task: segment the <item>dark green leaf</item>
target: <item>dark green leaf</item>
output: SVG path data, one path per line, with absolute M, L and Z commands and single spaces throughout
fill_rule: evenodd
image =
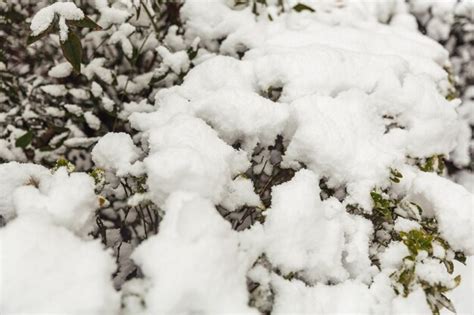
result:
M 80 40 L 78 36 L 73 32 L 69 31 L 68 37 L 66 41 L 61 42 L 61 46 L 64 56 L 68 61 L 72 65 L 75 72 L 79 73 L 80 71 L 82 56 L 82 48 Z
M 55 18 L 48 28 L 39 34 L 35 36 L 31 35 L 28 36 L 27 41 L 27 45 L 29 45 L 41 39 L 49 34 L 53 31 L 55 27 L 56 20 Z
M 25 148 L 26 147 L 30 144 L 33 138 L 33 134 L 31 131 L 27 131 L 27 132 L 16 140 L 15 145 L 17 147 Z
M 444 264 L 449 274 L 452 274 L 454 270 L 454 265 L 452 261 L 444 260 Z
M 294 6 L 293 5 L 293 10 L 297 12 L 305 11 L 306 10 L 311 12 L 315 12 L 316 11 L 312 8 L 304 4 L 300 3 L 299 3 Z
M 67 22 L 71 25 L 76 26 L 82 28 L 90 28 L 96 30 L 101 30 L 102 28 L 92 20 L 88 17 L 86 15 L 83 19 L 79 20 L 70 20 Z
M 466 264 L 466 255 L 465 257 L 464 253 L 460 252 L 455 252 L 455 257 L 454 259 L 464 264 L 465 266 Z

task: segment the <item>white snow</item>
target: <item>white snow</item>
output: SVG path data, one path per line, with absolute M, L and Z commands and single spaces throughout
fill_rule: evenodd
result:
M 259 207 L 263 207 L 260 198 L 254 190 L 253 184 L 250 179 L 239 176 L 230 183 L 228 187 L 228 191 L 226 196 L 221 205 L 229 211 L 233 211 L 243 206 Z
M 468 192 L 465 188 L 446 179 L 438 176 L 432 173 L 419 172 L 413 181 L 411 191 L 411 199 L 422 207 L 426 216 L 435 216 L 439 223 L 439 230 L 442 237 L 456 250 L 463 250 L 468 255 L 474 254 L 474 239 L 473 235 L 474 231 L 474 195 Z
M 70 113 L 74 115 L 79 117 L 79 116 L 83 115 L 83 111 L 81 107 L 77 105 L 73 104 L 66 104 L 62 106 Z
M 49 170 L 43 167 L 43 166 L 31 164 L 23 164 L 15 162 L 8 162 L 10 163 L 0 164 L 0 214 L 8 220 L 17 214 L 13 202 L 13 192 L 19 187 L 26 185 L 31 185 L 39 181 L 41 177 L 49 175 Z
M 272 280 L 272 284 L 275 292 L 275 301 L 272 313 L 277 314 L 370 314 L 376 301 L 365 284 L 349 281 L 336 285 L 331 285 L 318 284 L 312 287 L 306 286 L 303 282 L 296 280 L 288 281 L 278 277 L 274 276 Z
M 237 235 L 232 230 L 230 224 L 219 215 L 210 201 L 193 194 L 177 192 L 170 196 L 165 206 L 166 215 L 160 226 L 160 233 L 146 241 L 135 250 L 132 257 L 140 266 L 147 277 L 153 281 L 146 295 L 147 312 L 154 313 L 174 314 L 181 313 L 224 313 L 230 310 L 237 313 L 258 314 L 247 305 L 247 294 L 245 273 L 248 267 L 239 255 Z
M 300 271 L 313 283 L 330 281 L 339 282 L 348 279 L 348 272 L 343 268 L 342 257 L 344 242 L 344 233 L 342 217 L 345 213 L 341 205 L 337 201 L 320 203 L 318 179 L 311 171 L 300 170 L 292 180 L 273 189 L 272 194 L 272 206 L 269 210 L 264 226 L 265 234 L 268 243 L 265 250 L 270 261 L 285 274 Z
M 116 268 L 112 257 L 104 251 L 99 241 L 84 242 L 65 228 L 54 226 L 40 213 L 20 217 L 10 222 L 7 226 L 0 229 L 0 240 L 2 255 L 0 272 L 1 294 L 0 313 L 5 314 L 35 313 L 50 314 L 86 314 L 97 315 L 108 314 L 112 315 L 117 313 L 119 308 L 119 296 L 112 286 L 111 276 Z M 76 188 L 70 192 L 80 193 L 80 189 Z M 26 199 L 32 196 L 21 196 Z M 63 202 L 63 206 L 69 203 Z
M 96 130 L 100 129 L 101 123 L 100 119 L 91 112 L 89 111 L 88 111 L 84 113 L 83 116 L 88 126 L 92 129 Z
M 67 62 L 63 62 L 56 65 L 49 70 L 48 75 L 55 78 L 64 78 L 70 75 L 71 74 L 73 69 L 71 64 Z
M 104 67 L 106 60 L 105 58 L 94 58 L 89 64 L 84 67 L 81 68 L 81 72 L 90 80 L 94 77 L 94 74 L 96 76 L 107 84 L 112 84 L 113 80 L 112 72 L 111 70 Z
M 84 101 L 90 99 L 90 94 L 87 90 L 79 88 L 70 88 L 72 89 L 68 89 L 68 93 L 74 97 L 75 99 Z
M 67 93 L 68 92 L 65 86 L 60 84 L 51 84 L 49 85 L 44 85 L 40 87 L 41 90 L 50 95 L 56 97 L 65 96 Z
M 398 217 L 395 222 L 394 229 L 395 231 L 400 232 L 408 232 L 412 230 L 416 230 L 421 228 L 420 224 L 417 222 L 412 220 L 406 219 L 402 217 Z
M 50 27 L 51 23 L 53 23 L 55 16 L 59 16 L 60 37 L 61 41 L 65 41 L 67 39 L 68 31 L 68 27 L 65 22 L 68 20 L 80 20 L 84 18 L 84 13 L 72 2 L 57 2 L 43 8 L 37 12 L 31 21 L 30 28 L 34 37 L 39 35 Z
M 163 46 L 159 46 L 156 50 L 162 59 L 163 64 L 170 68 L 174 73 L 178 74 L 185 73 L 188 71 L 190 63 L 187 53 L 185 51 L 181 51 L 173 53 L 170 52 L 167 48 Z
M 147 173 L 149 174 L 147 182 L 150 188 L 153 199 L 157 204 L 162 204 L 168 195 L 175 191 L 183 191 L 194 192 L 217 203 L 223 198 L 225 187 L 235 175 L 246 170 L 249 164 L 244 153 L 237 151 L 218 138 L 217 133 L 208 125 L 201 120 L 187 115 L 176 115 L 166 121 L 155 121 L 154 126 L 149 132 L 149 138 L 150 154 L 144 161 Z M 141 116 L 131 114 L 136 118 Z
M 127 283 L 122 290 L 125 313 L 178 314 L 259 313 L 249 305 L 248 278 L 261 284 L 259 290 L 274 293 L 273 314 L 430 314 L 424 290 L 415 284 L 407 297 L 395 295 L 392 273 L 400 269 L 410 252 L 403 242 L 393 241 L 376 253 L 373 222 L 360 215 L 348 213 L 346 206 L 357 206 L 369 216 L 374 205 L 370 193 L 373 189 L 389 190 L 388 196 L 421 205 L 423 218 L 436 218 L 440 234 L 455 250 L 474 255 L 474 202 L 472 174 L 464 170 L 455 179 L 467 189 L 440 175 L 422 172 L 413 163 L 434 155 L 443 155 L 458 166 L 468 165 L 472 147 L 469 105 L 447 100 L 448 74 L 443 67 L 449 66 L 448 52 L 440 45 L 417 32 L 416 22 L 404 1 L 302 1 L 316 11 L 278 13 L 275 6 L 256 5 L 262 14 L 255 16 L 250 5 L 233 8 L 234 0 L 186 0 L 180 10 L 183 29 L 172 26 L 160 44 L 156 38 L 141 46 L 144 62 L 153 54 L 161 65 L 135 75 L 108 61 L 110 51 L 131 60 L 148 17 L 132 17 L 140 0 L 97 0 L 90 3 L 99 11 L 99 23 L 107 29 L 91 41 L 106 39 L 106 54 L 81 68 L 89 83 L 85 88 L 61 84 L 35 85 L 52 97 L 72 96 L 77 104 L 92 99 L 134 129 L 133 134 L 111 132 L 97 140 L 78 131 L 63 143 L 66 147 L 89 146 L 96 141 L 91 160 L 117 182 L 122 176 L 146 176 L 147 193 L 135 193 L 122 204 L 137 207 L 142 201 L 153 202 L 163 215 L 158 234 L 148 238 L 134 250 L 132 257 L 144 276 Z M 117 314 L 118 300 L 109 280 L 116 267 L 97 241 L 81 241 L 91 229 L 90 220 L 99 203 L 92 178 L 84 173 L 68 173 L 64 167 L 54 172 L 29 164 L 0 164 L 0 214 L 8 223 L 0 229 L 3 258 L 0 270 L 3 297 L 0 312 L 51 312 L 80 314 Z M 84 15 L 72 2 L 59 2 L 39 11 L 30 23 L 34 35 L 42 34 L 58 16 L 59 38 L 64 41 L 68 34 L 67 20 L 80 20 Z M 416 277 L 432 285 L 454 286 L 454 280 L 442 263 L 423 252 L 416 257 Z M 248 173 L 261 173 L 271 179 L 276 168 L 293 168 L 294 177 L 271 188 L 270 205 L 264 204 Z M 219 213 L 221 207 L 232 212 L 248 206 L 264 213 L 265 220 L 237 233 Z M 433 8 L 434 18 L 428 26 L 428 33 L 439 39 L 448 37 L 455 0 Z M 75 104 L 60 104 L 71 114 L 83 118 L 91 130 L 105 130 L 97 116 Z M 390 226 L 397 233 L 422 228 L 417 221 L 399 217 Z M 66 62 L 50 68 L 48 75 L 59 80 L 68 76 L 73 68 Z M 464 297 L 472 292 L 472 281 L 463 287 L 462 296 L 451 293 L 463 312 L 469 309 Z M 432 254 L 440 259 L 453 254 L 434 242 Z M 431 7 L 430 1 L 411 1 L 415 11 Z M 397 168 L 403 175 L 398 184 L 390 181 L 390 172 Z M 112 92 L 130 93 L 130 99 L 122 104 Z M 320 180 L 337 193 L 329 197 L 320 187 Z M 8 142 L 0 142 L 2 155 L 11 155 Z M 281 137 L 283 150 L 276 152 L 269 148 Z M 162 74 L 168 74 L 158 89 L 152 81 Z M 185 48 L 197 49 L 197 57 L 191 61 Z M 26 110 L 22 118 L 35 118 L 33 111 Z M 44 111 L 55 114 L 53 104 L 47 104 Z M 251 164 L 261 158 L 272 163 Z M 472 279 L 472 268 L 462 272 Z M 288 0 L 289 8 L 301 2 Z M 378 259 L 381 266 L 375 266 L 372 259 Z M 153 90 L 146 98 L 141 94 Z
M 76 232 L 83 233 L 89 228 L 87 225 L 98 205 L 98 199 L 94 191 L 94 182 L 91 176 L 84 173 L 75 173 L 69 174 L 65 168 L 60 168 L 52 175 L 44 175 L 38 179 L 37 187 L 31 184 L 22 186 L 14 190 L 12 195 L 13 206 L 19 216 L 38 213 L 36 214 L 50 215 L 53 222 Z
M 97 142 L 92 151 L 92 158 L 95 164 L 99 167 L 112 172 L 119 176 L 123 176 L 129 173 L 132 168 L 132 163 L 136 161 L 139 157 L 140 151 L 135 145 L 129 134 L 124 133 L 108 133 Z
M 398 296 L 393 300 L 393 314 L 432 314 L 431 310 L 428 305 L 426 301 L 426 296 L 424 292 L 420 287 L 406 297 Z
M 135 27 L 132 25 L 128 23 L 124 23 L 122 24 L 121 24 L 118 30 L 113 33 L 109 40 L 110 44 L 115 44 L 120 43 L 123 51 L 124 53 L 128 58 L 132 58 L 133 52 L 133 48 L 132 44 L 129 39 L 130 35 L 135 31 Z

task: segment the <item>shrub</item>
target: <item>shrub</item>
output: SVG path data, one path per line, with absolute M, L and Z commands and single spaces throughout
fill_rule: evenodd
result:
M 6 297 L 0 304 L 1 312 L 56 312 L 97 314 L 214 313 L 232 312 L 247 313 L 439 313 L 443 308 L 456 311 L 449 294 L 462 282 L 458 266 L 474 253 L 472 209 L 473 194 L 447 178 L 449 167 L 469 164 L 469 121 L 463 117 L 446 49 L 419 33 L 409 5 L 399 1 L 371 3 L 272 1 L 92 1 L 47 3 L 16 0 L 3 6 L 2 34 L 8 44 L 2 50 L 1 76 L 0 157 L 5 163 L 0 166 L 0 241 L 5 244 L 5 269 L 0 278 Z M 29 19 L 31 30 L 21 21 Z

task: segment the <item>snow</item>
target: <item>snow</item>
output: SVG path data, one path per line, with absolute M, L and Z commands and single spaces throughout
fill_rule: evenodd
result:
M 473 212 L 474 208 L 474 195 L 468 192 L 465 188 L 446 179 L 431 173 L 420 172 L 414 179 L 412 183 L 411 194 L 411 199 L 422 207 L 426 216 L 435 216 L 439 223 L 439 230 L 442 237 L 456 250 L 462 250 L 468 255 L 474 254 L 474 216 Z
M 135 27 L 132 25 L 128 23 L 123 23 L 116 32 L 113 33 L 109 40 L 110 44 L 115 44 L 120 43 L 123 51 L 125 55 L 129 58 L 132 58 L 133 52 L 133 47 L 129 39 L 130 35 L 135 31 Z
M 269 210 L 264 227 L 267 242 L 266 252 L 270 261 L 285 274 L 292 272 L 302 271 L 309 280 L 314 283 L 331 281 L 340 282 L 348 278 L 348 275 L 342 264 L 342 255 L 344 243 L 344 229 L 341 221 L 344 211 L 341 205 L 334 202 L 331 206 L 326 202 L 322 204 L 319 198 L 318 178 L 310 171 L 300 170 L 290 182 L 278 186 L 272 190 L 272 206 Z M 324 209 L 325 205 L 332 208 L 333 214 L 328 215 Z
M 415 268 L 416 274 L 419 278 L 423 280 L 432 285 L 441 285 L 447 287 L 454 287 L 455 285 L 453 280 L 454 276 L 447 273 L 445 267 L 443 263 L 436 259 L 424 259 L 422 263 L 417 263 Z
M 123 103 L 123 109 L 120 113 L 120 118 L 126 120 L 132 113 L 137 112 L 152 112 L 154 111 L 154 107 L 148 103 L 146 99 L 145 99 L 138 103 L 136 102 Z M 103 99 L 104 106 L 105 108 L 105 104 L 109 102 L 111 100 L 104 101 Z
M 416 230 L 421 228 L 420 224 L 417 222 L 412 220 L 406 219 L 402 217 L 398 217 L 395 221 L 394 228 L 395 231 L 400 232 L 408 232 L 412 230 Z
M 91 92 L 94 97 L 100 97 L 102 95 L 103 91 L 102 87 L 96 82 L 94 80 L 91 85 Z
M 198 65 L 188 73 L 182 85 L 158 92 L 156 98 L 157 115 L 168 117 L 178 113 L 187 113 L 208 122 L 228 145 L 240 141 L 243 150 L 251 152 L 257 143 L 264 145 L 272 144 L 277 135 L 283 135 L 290 142 L 282 165 L 296 167 L 301 162 L 317 173 L 330 179 L 329 186 L 335 188 L 346 184 L 349 195 L 348 203 L 357 203 L 368 211 L 371 205 L 369 193 L 374 186 L 385 186 L 390 167 L 404 163 L 406 155 L 424 157 L 442 153 L 449 154 L 459 141 L 461 130 L 454 103 L 447 102 L 438 90 L 437 84 L 447 80 L 446 72 L 440 67 L 447 61 L 447 54 L 439 45 L 415 33 L 398 30 L 381 25 L 371 25 L 357 24 L 350 27 L 329 25 L 324 21 L 316 21 L 305 15 L 282 15 L 272 22 L 250 20 L 251 14 L 248 10 L 234 11 L 221 2 L 205 3 L 187 0 L 182 12 L 187 24 L 186 35 L 191 39 L 198 38 L 209 47 L 217 39 L 227 36 L 220 48 L 222 52 L 235 56 L 238 43 L 250 48 L 241 60 L 222 56 L 212 57 Z M 271 87 L 282 87 L 282 96 L 275 102 L 260 96 Z M 387 122 L 383 116 L 392 116 L 396 127 L 386 133 Z M 131 117 L 132 124 L 139 120 Z
M 430 313 L 424 291 L 416 283 L 407 297 L 395 295 L 393 272 L 400 271 L 409 252 L 405 243 L 392 240 L 386 247 L 378 249 L 370 216 L 374 204 L 369 192 L 388 190 L 387 196 L 408 205 L 411 201 L 421 206 L 423 218 L 436 218 L 440 235 L 455 249 L 474 256 L 472 174 L 464 170 L 454 178 L 465 188 L 440 175 L 419 171 L 414 162 L 436 155 L 443 155 L 459 167 L 468 165 L 472 145 L 468 105 L 447 99 L 449 58 L 446 49 L 416 31 L 416 21 L 402 0 L 378 2 L 331 1 L 302 1 L 316 11 L 278 13 L 275 7 L 258 6 L 263 12 L 257 17 L 250 6 L 232 9 L 233 0 L 187 0 L 180 11 L 182 27 L 171 26 L 163 41 L 154 40 L 137 47 L 144 28 L 143 19 L 132 16 L 139 2 L 130 0 L 113 1 L 97 0 L 91 4 L 100 12 L 99 22 L 106 30 L 85 39 L 107 43 L 105 52 L 81 68 L 89 83 L 81 88 L 63 80 L 71 73 L 71 66 L 64 62 L 49 69 L 48 75 L 61 84 L 46 84 L 39 80 L 35 86 L 50 96 L 72 98 L 76 104 L 60 103 L 68 113 L 83 118 L 90 129 L 103 132 L 107 128 L 93 112 L 77 105 L 90 101 L 116 116 L 130 133 L 111 132 L 100 138 L 87 136 L 78 130 L 64 142 L 65 147 L 90 146 L 97 141 L 91 153 L 94 166 L 105 170 L 113 187 L 123 178 L 146 180 L 146 192 L 136 192 L 116 204 L 133 207 L 152 202 L 162 217 L 158 233 L 138 244 L 124 243 L 124 251 L 131 256 L 140 269 L 138 279 L 127 281 L 122 290 L 123 314 L 258 313 L 251 305 L 253 294 L 247 287 L 249 279 L 260 284 L 258 289 L 274 298 L 272 313 L 279 314 L 421 314 Z M 64 167 L 54 171 L 29 164 L 8 163 L 0 165 L 0 214 L 8 223 L 0 229 L 3 258 L 2 294 L 1 312 L 46 312 L 94 314 L 118 313 L 118 297 L 110 281 L 116 265 L 97 241 L 84 241 L 93 226 L 90 221 L 100 204 L 92 177 L 84 173 L 69 173 Z M 454 287 L 454 280 L 439 259 L 454 254 L 434 242 L 432 258 L 424 251 L 415 258 L 417 282 Z M 42 34 L 58 16 L 60 40 L 65 41 L 69 30 L 66 21 L 82 19 L 84 13 L 70 2 L 59 2 L 39 11 L 30 25 L 34 35 Z M 238 232 L 219 213 L 223 209 L 236 213 L 246 206 L 264 216 L 250 227 Z M 143 48 L 143 64 L 155 55 L 161 67 L 136 71 L 109 61 L 109 54 L 135 58 L 134 50 Z M 428 32 L 436 38 L 446 38 L 453 1 L 436 7 Z M 422 228 L 418 221 L 398 217 L 392 226 L 395 234 Z M 467 314 L 472 306 L 464 300 L 473 286 L 469 280 L 453 298 Z M 268 199 L 263 199 L 264 191 L 257 191 L 256 173 L 273 185 Z M 275 171 L 291 168 L 295 176 L 273 186 Z M 398 184 L 389 180 L 394 168 L 403 174 Z M 9 142 L 0 142 L 2 156 L 11 155 Z M 186 48 L 199 48 L 197 57 L 190 61 Z M 462 273 L 472 278 L 472 257 Z M 43 110 L 58 115 L 62 112 L 48 103 Z M 331 196 L 320 187 L 322 183 L 336 192 Z M 119 231 L 110 229 L 105 233 L 118 239 Z M 431 5 L 420 1 L 413 1 L 414 8 Z M 37 118 L 32 111 L 26 111 L 22 118 Z M 138 218 L 132 214 L 123 221 L 129 224 Z M 154 80 L 163 74 L 168 76 L 159 84 Z M 127 94 L 126 102 L 117 96 L 117 92 Z M 254 302 L 262 308 L 267 301 L 262 299 Z M 289 7 L 300 3 L 296 0 L 288 0 Z M 282 150 L 268 147 L 281 144 Z
M 30 28 L 34 37 L 39 35 L 50 27 L 54 20 L 55 16 L 59 16 L 60 37 L 61 41 L 65 41 L 67 39 L 68 31 L 68 27 L 65 20 L 80 20 L 84 18 L 84 14 L 81 9 L 77 8 L 75 4 L 71 2 L 57 2 L 43 8 L 37 12 L 31 21 Z
M 74 115 L 79 117 L 79 116 L 83 115 L 83 112 L 81 107 L 77 105 L 73 104 L 66 104 L 62 106 L 70 113 Z
M 471 297 L 474 290 L 474 272 L 473 257 L 469 256 L 465 265 L 455 261 L 454 263 L 455 267 L 455 271 L 461 275 L 461 282 L 458 288 L 453 291 L 447 293 L 448 298 L 452 301 L 456 308 L 457 314 L 462 315 L 466 315 L 473 314 L 474 310 L 474 306 L 473 299 L 469 297 Z M 442 310 L 442 314 L 448 314 L 449 311 Z
M 98 24 L 106 28 L 107 28 L 113 24 L 121 24 L 125 22 L 132 14 L 126 10 L 114 6 L 110 7 L 107 0 L 94 0 L 95 7 L 100 11 L 100 18 Z
M 17 215 L 15 209 L 13 202 L 13 193 L 17 188 L 37 181 L 44 176 L 49 175 L 49 171 L 45 168 L 41 166 L 32 164 L 23 164 L 15 162 L 11 162 L 0 165 L 0 178 L 2 179 L 0 182 L 0 215 L 8 220 Z
M 89 64 L 84 67 L 81 68 L 81 72 L 90 80 L 95 76 L 96 76 L 101 80 L 107 84 L 112 84 L 113 80 L 112 72 L 111 70 L 104 67 L 106 60 L 105 58 L 96 58 L 92 60 L 91 60 Z
M 140 150 L 136 147 L 131 138 L 128 134 L 120 132 L 121 133 L 109 133 L 102 137 L 94 147 L 92 151 L 92 158 L 95 164 L 99 167 L 112 172 L 119 176 L 123 176 L 129 173 L 132 169 L 132 163 L 136 161 L 139 157 Z
M 158 120 L 154 121 L 154 126 L 149 132 L 149 137 L 148 141 L 150 149 L 148 157 L 144 159 L 146 170 L 149 175 L 147 181 L 154 201 L 158 204 L 162 204 L 169 194 L 175 191 L 183 191 L 194 192 L 217 203 L 222 200 L 226 184 L 237 174 L 246 170 L 249 164 L 244 153 L 234 149 L 218 138 L 216 132 L 208 125 L 199 119 L 184 114 L 173 116 L 168 120 L 162 121 Z M 133 113 L 131 117 L 140 117 Z
M 466 190 L 467 190 L 473 194 L 474 194 L 474 174 L 468 171 L 461 171 L 456 175 L 456 179 L 457 183 L 458 183 L 466 188 Z
M 174 73 L 178 74 L 185 73 L 188 71 L 190 63 L 187 53 L 185 51 L 181 51 L 173 53 L 170 52 L 167 48 L 163 46 L 159 46 L 156 50 L 162 59 L 163 64 L 170 68 Z
M 70 75 L 71 74 L 73 69 L 71 64 L 67 62 L 63 62 L 58 64 L 53 67 L 48 71 L 48 75 L 55 78 L 64 78 Z
M 438 199 L 425 210 L 442 205 L 443 209 L 435 210 L 442 236 L 456 248 L 469 251 L 471 245 L 470 224 L 456 230 L 456 226 L 473 217 L 466 211 L 472 197 L 453 188 L 453 184 L 435 174 L 425 174 L 434 178 L 429 182 L 444 181 L 438 185 L 456 190 L 449 205 L 441 203 L 441 195 L 424 183 L 415 184 L 422 173 L 405 170 L 407 156 L 423 158 L 436 154 L 449 154 L 456 146 L 462 134 L 456 101 L 447 101 L 441 91 L 447 80 L 447 74 L 442 68 L 447 61 L 447 52 L 437 44 L 412 31 L 375 24 L 353 23 L 331 22 L 308 15 L 289 14 L 278 17 L 271 23 L 253 17 L 248 9 L 233 11 L 223 2 L 187 1 L 183 7 L 187 40 L 199 39 L 208 49 L 233 56 L 209 56 L 189 71 L 181 85 L 159 90 L 156 95 L 154 110 L 130 113 L 129 120 L 150 148 L 144 161 L 151 198 L 157 205 L 165 205 L 178 194 L 193 193 L 232 212 L 242 206 L 259 206 L 252 184 L 240 174 L 249 167 L 249 159 L 257 145 L 264 147 L 273 144 L 277 136 L 282 136 L 287 147 L 281 166 L 299 169 L 292 180 L 272 188 L 272 201 L 263 226 L 256 224 L 249 230 L 241 232 L 242 252 L 253 257 L 265 254 L 271 264 L 284 276 L 292 274 L 297 278 L 289 281 L 274 276 L 271 281 L 276 294 L 274 312 L 304 312 L 335 313 L 345 311 L 365 313 L 377 310 L 408 310 L 417 302 L 419 312 L 427 309 L 423 292 L 415 291 L 406 298 L 396 298 L 387 275 L 401 267 L 409 249 L 402 243 L 392 242 L 380 256 L 382 273 L 370 267 L 369 246 L 373 231 L 371 221 L 345 212 L 346 204 L 357 204 L 369 212 L 373 205 L 369 193 L 376 187 L 388 187 L 391 168 L 399 168 L 405 177 L 398 189 L 409 196 L 408 200 L 417 202 L 420 189 L 428 200 Z M 146 266 L 144 248 L 166 237 L 159 234 L 138 250 L 136 260 L 145 267 L 145 278 L 164 291 L 165 284 L 172 285 L 165 270 L 176 268 L 169 261 L 160 268 L 150 262 Z M 344 189 L 347 194 L 343 203 L 334 198 L 320 200 L 319 179 L 328 178 L 328 187 Z M 181 61 L 167 48 L 159 47 L 158 51 L 164 62 L 175 73 L 182 73 L 185 57 Z M 399 217 L 394 228 L 399 232 L 420 228 L 418 223 Z M 281 98 L 272 100 L 265 95 L 270 88 L 282 88 Z M 177 227 L 186 224 L 187 219 L 172 215 Z M 458 219 L 445 218 L 442 213 L 461 213 Z M 184 311 L 171 302 L 167 310 Z M 189 287 L 193 279 L 179 280 L 187 283 L 178 287 Z M 245 53 L 239 61 L 236 57 L 243 47 Z M 419 271 L 422 276 L 429 274 L 427 267 Z M 172 213 L 165 207 L 165 221 Z M 182 251 L 179 261 L 188 259 Z M 148 301 L 156 294 L 147 292 Z M 176 231 L 175 240 L 184 237 Z M 219 49 L 215 43 L 224 38 Z M 231 148 L 237 142 L 241 149 Z M 179 299 L 174 295 L 167 300 Z M 344 302 L 336 303 L 343 296 Z
M 272 279 L 272 283 L 275 294 L 275 301 L 272 313 L 277 314 L 370 314 L 375 302 L 367 286 L 363 284 L 351 281 L 348 281 L 341 284 L 329 286 L 320 283 L 312 287 L 306 286 L 303 282 L 296 280 L 288 281 L 275 276 Z
M 104 251 L 99 241 L 84 242 L 65 228 L 54 226 L 41 214 L 31 214 L 14 220 L 0 230 L 0 241 L 2 253 L 2 258 L 0 271 L 1 293 L 0 313 L 5 314 L 36 313 L 51 314 L 117 314 L 119 306 L 119 296 L 112 286 L 111 276 L 115 269 L 115 265 L 112 257 Z M 74 193 L 80 193 L 76 186 Z
M 60 84 L 50 84 L 48 85 L 44 85 L 40 87 L 41 90 L 50 95 L 56 97 L 64 96 L 67 94 L 67 90 L 65 86 Z
M 51 216 L 53 222 L 76 232 L 83 233 L 89 228 L 87 225 L 98 205 L 98 199 L 94 191 L 94 183 L 92 177 L 84 173 L 75 173 L 69 174 L 64 167 L 57 170 L 53 175 L 43 176 L 38 179 L 38 187 L 31 185 L 21 186 L 13 191 L 13 206 L 19 216 L 37 213 Z
M 430 314 L 432 313 L 430 308 L 426 301 L 426 296 L 424 292 L 421 288 L 417 288 L 414 292 L 410 293 L 407 297 L 399 296 L 396 297 L 393 302 L 393 314 Z
M 253 184 L 250 179 L 239 176 L 230 183 L 228 187 L 228 191 L 226 196 L 221 205 L 229 211 L 233 211 L 243 206 L 258 207 L 263 207 L 260 198 L 254 190 Z
M 145 300 L 148 312 L 153 313 L 173 314 L 182 313 L 221 313 L 231 311 L 238 313 L 257 314 L 247 304 L 247 294 L 245 274 L 247 267 L 243 260 L 239 258 L 238 239 L 228 223 L 218 214 L 210 201 L 190 193 L 177 192 L 170 196 L 164 207 L 166 215 L 160 226 L 160 233 L 146 241 L 135 250 L 132 256 L 133 260 L 137 262 L 147 277 L 153 281 L 146 295 Z
M 109 98 L 107 97 L 102 97 L 101 101 L 103 106 L 107 111 L 112 112 L 115 106 L 115 102 Z M 124 106 L 125 108 L 125 105 Z
M 86 100 L 90 99 L 90 94 L 87 90 L 83 89 L 76 88 L 72 88 L 68 90 L 68 93 L 78 100 Z
M 404 258 L 410 255 L 409 251 L 406 245 L 401 242 L 395 241 L 390 243 L 383 253 L 381 254 L 380 258 L 380 262 L 383 269 L 390 269 L 394 270 L 399 269 L 402 265 Z
M 330 178 L 329 185 L 335 187 L 348 182 L 348 191 L 354 186 L 370 188 L 380 183 L 379 179 L 388 177 L 389 167 L 398 161 L 401 157 L 399 151 L 395 150 L 390 134 L 384 135 L 384 125 L 382 119 L 370 105 L 365 94 L 354 90 L 339 95 L 335 98 L 314 96 L 301 98 L 293 104 L 293 118 L 297 127 L 283 159 L 284 163 L 290 163 L 296 161 L 303 163 L 310 169 Z M 360 204 L 367 205 L 368 200 L 364 202 L 361 196 L 355 196 Z M 368 197 L 368 192 L 364 191 L 362 195 Z
M 89 112 L 85 112 L 83 116 L 88 126 L 92 129 L 96 130 L 100 129 L 101 123 L 101 122 L 98 117 L 93 114 L 92 112 L 88 111 Z

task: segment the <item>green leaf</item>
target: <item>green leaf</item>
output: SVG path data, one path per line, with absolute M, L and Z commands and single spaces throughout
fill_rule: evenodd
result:
M 411 230 L 407 233 L 402 231 L 399 234 L 403 242 L 407 247 L 412 254 L 417 255 L 420 250 L 423 250 L 429 253 L 433 252 L 432 251 L 432 244 L 433 236 L 424 232 L 420 230 Z
M 83 28 L 90 28 L 96 30 L 101 30 L 102 28 L 92 20 L 88 17 L 86 15 L 83 19 L 79 20 L 70 20 L 69 19 L 68 24 L 78 27 Z
M 449 274 L 452 274 L 454 270 L 454 265 L 452 261 L 444 260 L 443 262 Z
M 80 40 L 78 36 L 73 32 L 69 31 L 68 37 L 66 41 L 61 42 L 61 46 L 64 56 L 68 61 L 72 65 L 75 72 L 79 73 L 80 71 L 82 56 L 82 48 Z
M 300 3 L 299 3 L 294 6 L 293 5 L 293 10 L 297 12 L 301 12 L 306 10 L 311 12 L 315 12 L 316 11 L 312 8 L 304 4 Z
M 411 269 L 404 269 L 400 274 L 398 280 L 399 283 L 402 284 L 404 292 L 403 291 L 405 297 L 406 296 L 409 294 L 409 289 L 411 284 L 415 279 L 415 269 L 413 268 L 409 268 Z
M 27 131 L 27 132 L 16 140 L 15 145 L 17 147 L 25 148 L 26 147 L 30 144 L 33 138 L 33 134 L 31 131 Z
M 454 259 L 464 264 L 465 266 L 466 264 L 466 257 L 464 253 L 460 252 L 455 252 L 455 256 Z
M 49 27 L 45 30 L 39 34 L 34 36 L 33 35 L 29 35 L 27 39 L 27 45 L 29 45 L 39 40 L 48 35 L 55 29 L 56 19 L 56 17 L 51 23 Z
M 457 275 L 454 279 L 455 285 L 455 287 L 458 287 L 460 285 L 461 281 L 461 275 Z

